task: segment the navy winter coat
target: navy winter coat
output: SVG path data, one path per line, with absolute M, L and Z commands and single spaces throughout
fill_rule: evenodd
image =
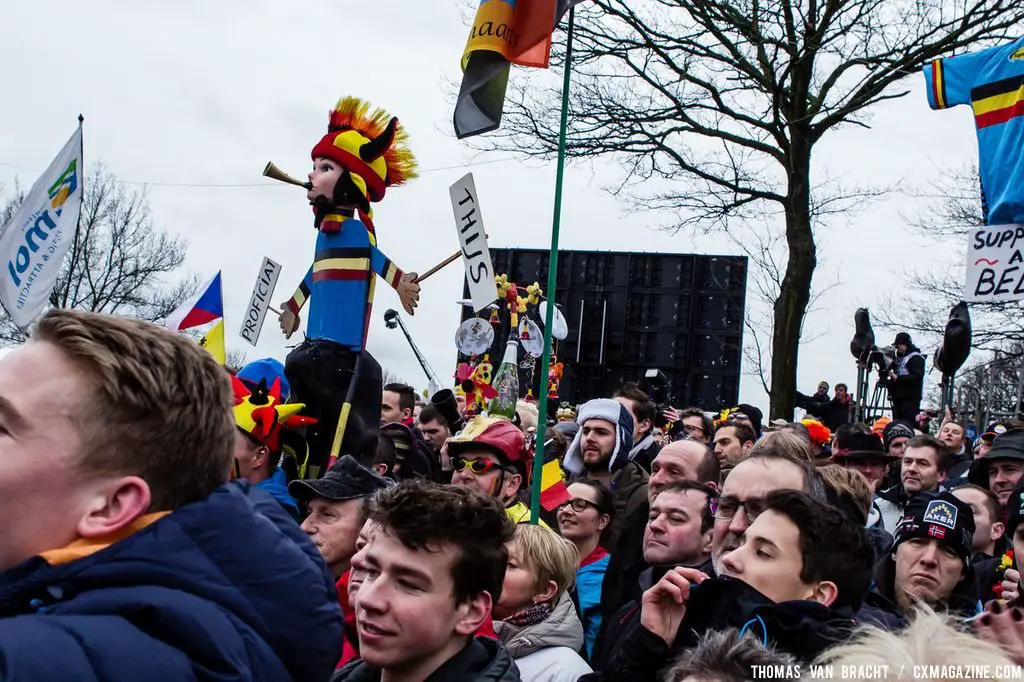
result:
M 37 556 L 0 575 L 0 679 L 7 681 L 146 682 L 225 681 L 231 680 L 321 682 L 328 680 L 339 657 L 342 639 L 342 620 L 333 581 L 313 544 L 273 498 L 240 480 L 220 487 L 204 500 L 183 507 L 130 536 L 85 558 L 53 567 Z

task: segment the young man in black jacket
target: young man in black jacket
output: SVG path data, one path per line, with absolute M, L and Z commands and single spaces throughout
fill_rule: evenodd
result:
M 745 513 L 753 518 L 738 547 L 721 559 L 723 579 L 712 579 L 695 568 L 675 568 L 642 596 L 639 627 L 620 642 L 618 650 L 601 672 L 580 680 L 655 680 L 676 654 L 694 647 L 702 634 L 735 626 L 750 631 L 801 661 L 810 661 L 835 642 L 842 641 L 856 624 L 854 616 L 870 586 L 873 551 L 864 532 L 835 509 L 799 491 L 773 491 L 762 500 L 746 502 Z
M 436 682 L 518 682 L 520 677 L 511 656 L 497 640 L 475 636 L 500 598 L 507 561 L 506 543 L 512 540 L 514 526 L 497 500 L 468 488 L 409 481 L 380 493 L 368 520 L 375 524 L 366 544 L 353 559 L 353 580 L 361 578 L 353 599 L 362 660 L 351 662 L 333 675 L 332 682 L 367 682 L 390 678 Z

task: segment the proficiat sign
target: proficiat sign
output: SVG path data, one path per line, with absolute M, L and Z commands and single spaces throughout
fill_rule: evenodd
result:
M 243 320 L 243 324 L 239 335 L 253 346 L 257 344 L 265 317 L 274 293 L 281 270 L 281 266 L 268 258 L 264 258 L 248 305 Z

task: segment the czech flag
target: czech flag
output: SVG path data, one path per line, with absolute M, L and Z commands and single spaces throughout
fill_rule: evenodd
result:
M 221 272 L 217 274 L 179 307 L 168 316 L 166 326 L 173 331 L 179 331 L 207 324 L 223 317 L 223 302 L 221 278 Z
M 540 500 L 541 506 L 549 512 L 554 510 L 559 506 L 571 498 L 565 483 L 562 470 L 556 458 L 545 464 L 542 469 Z

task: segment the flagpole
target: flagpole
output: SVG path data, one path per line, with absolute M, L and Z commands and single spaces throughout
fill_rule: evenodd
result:
M 545 389 L 551 361 L 552 331 L 558 263 L 559 240 L 565 160 L 571 72 L 572 48 L 574 20 L 574 5 L 569 11 L 562 94 L 558 155 L 556 173 L 554 203 L 548 278 L 545 294 L 548 303 L 545 307 L 544 342 L 542 361 L 542 392 L 546 395 L 539 401 L 537 433 L 535 435 L 535 446 L 531 503 L 531 525 L 539 524 L 541 485 L 543 476 L 544 454 L 544 444 L 546 437 L 548 402 Z

